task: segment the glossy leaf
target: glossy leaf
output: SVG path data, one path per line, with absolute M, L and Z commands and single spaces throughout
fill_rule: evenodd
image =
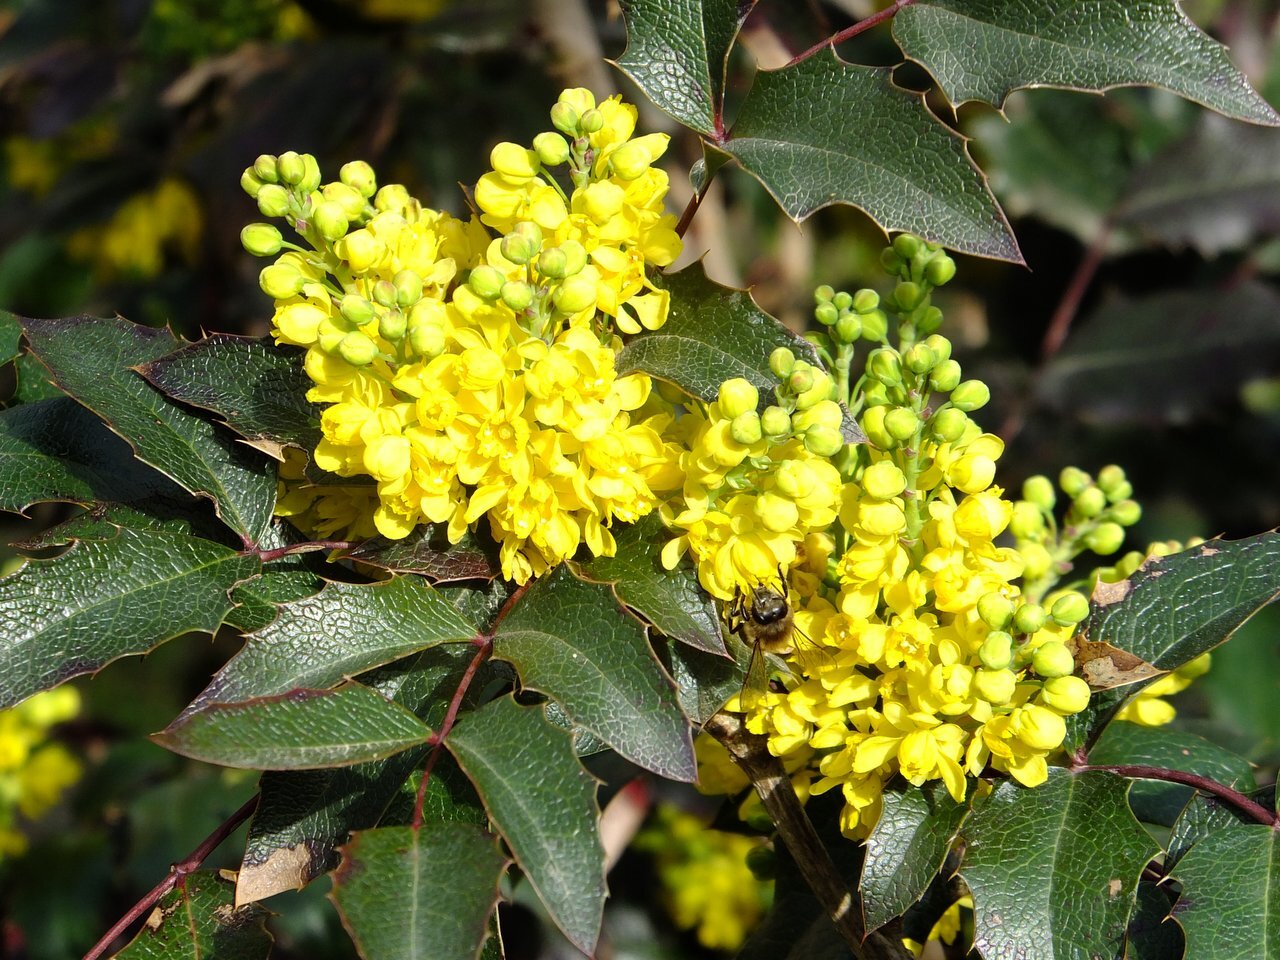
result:
M 290 604 L 314 595 L 323 588 L 324 582 L 310 567 L 304 557 L 288 557 L 265 564 L 261 575 L 234 589 L 231 596 L 236 605 L 225 619 L 226 623 L 246 633 L 264 628 L 274 621 L 281 605 Z
M 568 734 L 547 722 L 540 709 L 520 707 L 510 698 L 501 698 L 463 716 L 445 743 L 477 788 L 492 820 L 555 922 L 573 944 L 590 955 L 594 950 L 600 927 L 605 896 L 604 855 L 600 842 L 594 782 L 575 757 Z
M 176 887 L 161 899 L 143 927 L 126 947 L 114 955 L 114 960 L 264 960 L 270 954 L 273 940 L 265 925 L 270 912 L 256 905 L 236 906 L 234 902 L 234 885 L 212 871 L 198 871 L 183 878 Z
M 36 550 L 69 545 L 75 541 L 84 539 L 105 540 L 114 538 L 122 529 L 137 532 L 164 532 L 220 542 L 233 536 L 218 520 L 209 501 L 195 501 L 185 492 L 173 486 L 176 496 L 157 496 L 130 503 L 98 502 L 79 514 L 23 540 L 15 545 L 24 550 Z
M 216 425 L 185 410 L 162 395 L 131 368 L 171 352 L 180 343 L 169 331 L 143 327 L 120 319 L 78 318 L 22 321 L 32 351 L 50 369 L 59 387 L 97 414 L 132 445 L 141 459 L 167 474 L 189 492 L 211 498 L 224 522 L 252 543 L 262 536 L 271 520 L 276 490 L 275 474 L 263 456 L 251 450 Z
M 1213 540 L 1168 557 L 1154 558 L 1127 579 L 1115 584 L 1100 584 L 1093 594 L 1091 615 L 1082 628 L 1087 642 L 1108 644 L 1164 671 L 1172 670 L 1223 643 L 1246 620 L 1280 593 L 1280 533 L 1266 533 L 1235 541 Z M 1072 750 L 1093 741 L 1123 701 L 1146 685 L 1142 682 L 1095 692 L 1086 711 L 1068 718 L 1066 747 Z
M 8 311 L 0 309 L 0 366 L 10 363 L 19 356 L 22 331 L 21 323 L 17 317 Z
M 421 574 L 437 582 L 473 580 L 493 580 L 500 572 L 495 552 L 486 550 L 475 534 L 467 532 L 459 543 L 450 544 L 443 530 L 436 525 L 428 524 L 417 528 L 402 540 L 390 541 L 380 537 L 375 537 L 344 553 L 342 557 L 392 572 Z
M 1241 824 L 1214 833 L 1197 842 L 1178 863 L 1172 874 L 1182 885 L 1182 892 L 1173 915 L 1185 933 L 1188 957 L 1203 957 L 1215 960 L 1275 960 L 1280 957 L 1280 832 L 1262 824 Z
M 1077 775 L 1052 767 L 1048 781 L 1032 790 L 1006 780 L 989 796 L 976 801 L 960 832 L 966 846 L 960 873 L 972 892 L 975 906 L 975 947 L 986 957 L 1032 956 L 1046 960 L 1093 956 L 1114 957 L 1120 955 L 1141 869 L 1157 851 L 1149 836 L 1133 817 L 1126 800 L 1128 781 L 1108 773 L 1090 772 Z
M 730 659 L 706 653 L 686 645 L 655 640 L 655 645 L 676 684 L 679 701 L 686 715 L 699 726 L 716 713 L 728 699 L 741 691 L 752 652 L 735 635 L 726 634 L 727 647 L 731 655 Z
M 1145 85 L 1162 87 L 1231 117 L 1275 125 L 1280 120 L 1227 57 L 1225 49 L 1197 28 L 1173 0 L 1147 0 L 1137 3 L 1115 0 L 922 0 L 897 12 L 892 33 L 906 55 L 928 69 L 953 105 L 977 99 L 1000 107 L 1013 90 L 1038 86 L 1054 86 L 1098 92 L 1120 86 Z
M 389 827 L 357 832 L 343 851 L 343 865 L 335 872 L 332 896 L 344 923 L 364 960 L 475 960 L 489 931 L 489 922 L 499 896 L 498 884 L 508 862 L 494 837 L 475 825 L 459 822 L 425 823 L 421 828 Z
M 883 811 L 867 840 L 860 884 L 866 928 L 873 931 L 901 914 L 921 898 L 940 870 L 968 809 L 951 798 L 940 781 L 931 781 L 922 788 L 909 786 L 902 790 L 886 790 L 883 796 Z
M 37 692 L 84 673 L 90 673 L 123 656 L 144 654 L 168 639 L 189 631 L 214 632 L 231 607 L 230 589 L 260 571 L 260 561 L 210 541 L 167 533 L 122 531 L 110 540 L 80 542 L 55 559 L 33 561 L 0 582 L 0 707 L 9 707 Z
M 430 740 L 433 731 L 412 713 L 363 685 L 351 683 L 335 690 L 301 690 L 242 703 L 212 703 L 182 717 L 151 739 L 165 748 L 194 759 L 226 766 L 264 770 L 287 770 L 342 766 L 384 758 Z
M 1170 897 L 1163 888 L 1144 880 L 1139 883 L 1136 900 L 1136 909 L 1130 921 L 1126 942 L 1125 960 L 1177 960 L 1184 957 L 1185 939 L 1179 926 L 1170 916 L 1172 907 Z
M 281 606 L 274 620 L 246 640 L 245 647 L 222 668 L 193 704 L 193 709 L 214 702 L 229 703 L 306 688 L 315 690 L 332 687 L 345 679 L 442 642 L 469 642 L 477 631 L 443 596 L 418 577 L 400 577 L 374 584 L 328 583 L 320 592 Z
M 319 408 L 305 399 L 312 382 L 302 368 L 302 350 L 274 344 L 270 338 L 257 339 L 219 334 L 188 345 L 139 367 L 139 372 L 157 388 L 176 400 L 216 413 L 229 427 L 245 439 L 291 445 L 310 452 L 320 440 Z
M 671 295 L 670 314 L 665 324 L 656 331 L 645 331 L 630 338 L 616 359 L 619 375 L 639 370 L 673 383 L 688 393 L 707 402 L 715 400 L 722 381 L 741 376 L 757 386 L 762 395 L 770 396 L 778 381 L 769 369 L 768 359 L 775 347 L 784 346 L 814 365 L 820 363 L 811 344 L 803 340 L 757 306 L 748 292 L 727 288 L 708 279 L 700 262 L 657 280 Z
M 614 531 L 618 550 L 614 557 L 596 557 L 572 567 L 583 579 L 609 584 L 617 600 L 641 615 L 666 636 L 705 652 L 728 656 L 721 633 L 720 619 L 715 602 L 699 586 L 695 570 L 687 563 L 669 571 L 663 569 L 660 560 L 661 545 L 672 536 L 655 513 L 633 524 L 621 525 Z
M 742 24 L 756 3 L 750 0 L 623 0 L 622 7 L 627 27 L 628 46 L 617 63 L 654 104 L 681 123 L 712 138 L 720 134 L 728 53 Z
M 1009 227 L 979 171 L 968 156 L 963 140 L 937 121 L 918 96 L 893 85 L 890 69 L 847 64 L 825 51 L 782 69 L 759 73 L 734 122 L 730 139 L 719 146 L 765 186 L 788 215 L 799 222 L 822 207 L 842 202 L 862 209 L 887 231 L 909 231 L 961 252 L 1022 263 L 1022 258 Z
M 182 491 L 166 477 L 142 463 L 124 441 L 110 431 L 100 419 L 70 398 L 61 397 L 23 404 L 0 412 L 0 506 L 0 510 L 20 513 L 36 502 L 63 501 L 87 504 L 99 501 L 136 501 Z
M 1257 822 L 1237 806 L 1219 797 L 1198 792 L 1192 795 L 1173 826 L 1166 847 L 1164 862 L 1166 871 L 1172 871 L 1180 859 L 1199 841 L 1213 834 L 1240 824 L 1251 824 Z M 1271 786 L 1248 792 L 1247 797 L 1267 809 L 1274 809 L 1277 796 L 1275 786 Z
M 514 664 L 524 686 L 554 697 L 574 722 L 597 735 L 625 757 L 668 778 L 691 781 L 696 775 L 689 724 L 680 710 L 674 690 L 649 647 L 643 628 L 620 612 L 608 588 L 581 582 L 562 569 L 539 578 L 502 621 L 494 637 L 493 655 Z

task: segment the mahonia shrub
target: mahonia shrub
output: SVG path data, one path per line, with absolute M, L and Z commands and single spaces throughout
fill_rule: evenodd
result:
M 987 384 L 964 373 L 942 311 L 959 252 L 1019 261 L 1013 235 L 961 141 L 883 69 L 854 65 L 816 48 L 756 80 L 732 122 L 723 112 L 728 55 L 751 4 L 698 12 L 630 0 L 624 69 L 667 114 L 705 139 L 685 214 L 668 211 L 669 135 L 638 129 L 635 105 L 566 88 L 529 145 L 499 141 L 454 213 L 428 206 L 357 158 L 326 173 L 311 153 L 261 154 L 239 180 L 263 219 L 242 226 L 242 246 L 260 259 L 266 336 L 198 339 L 118 319 L 0 317 L 20 389 L 0 417 L 0 508 L 61 501 L 86 507 L 23 543 L 35 556 L 0 581 L 0 852 L 19 869 L 23 830 L 52 810 L 85 763 L 50 739 L 79 703 L 64 682 L 188 633 L 241 633 L 246 643 L 153 741 L 192 761 L 260 772 L 251 796 L 87 954 L 100 958 L 133 923 L 141 929 L 118 956 L 267 956 L 265 899 L 330 876 L 332 904 L 362 958 L 503 956 L 498 900 L 528 897 L 578 951 L 605 954 L 607 871 L 632 836 L 656 873 L 655 897 L 704 947 L 745 956 L 980 957 L 1268 956 L 1280 910 L 1275 801 L 1244 757 L 1178 729 L 1168 699 L 1209 668 L 1210 652 L 1280 592 L 1280 536 L 1163 543 L 1122 553 L 1142 510 L 1121 465 L 1062 466 L 1059 476 L 1006 477 Z M 1089 30 L 1044 4 L 963 5 L 982 41 L 953 48 L 955 3 L 894 3 L 854 32 L 891 18 L 902 51 L 937 74 L 939 96 L 1000 104 L 1015 87 L 1159 84 L 1240 120 L 1280 121 L 1173 4 L 1092 4 Z M 731 160 L 756 177 L 795 220 L 836 201 L 864 208 L 890 235 L 875 287 L 815 290 L 812 329 L 802 337 L 694 264 L 671 270 L 711 179 Z M 150 274 L 193 249 L 205 211 L 176 178 L 133 199 L 71 246 L 106 273 Z M 200 869 L 213 848 L 247 822 L 238 870 Z M 1011 77 L 955 74 L 977 48 L 999 51 Z M 1061 56 L 1022 56 L 1007 35 L 1039 37 Z M 1180 69 L 1144 73 L 1173 50 Z M 1102 79 L 1080 49 L 1115 68 Z

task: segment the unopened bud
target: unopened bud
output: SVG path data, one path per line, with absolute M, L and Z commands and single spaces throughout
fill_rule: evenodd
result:
M 977 611 L 983 622 L 996 631 L 1004 631 L 1011 621 L 1013 612 L 1013 604 L 1011 599 L 997 591 L 991 591 L 980 597 L 977 606 Z
M 1009 633 L 1002 630 L 997 630 L 989 633 L 979 650 L 979 659 L 984 667 L 991 670 L 1003 670 L 1009 667 L 1013 659 L 1013 638 Z
M 1077 496 L 1092 483 L 1092 479 L 1088 473 L 1074 466 L 1069 466 L 1062 469 L 1059 475 L 1059 486 L 1065 494 L 1071 497 Z
M 397 309 L 390 309 L 379 318 L 379 333 L 385 339 L 392 342 L 399 342 L 405 335 L 407 323 L 407 319 L 404 313 Z
M 1055 640 L 1049 640 L 1040 645 L 1034 652 L 1032 660 L 1032 666 L 1036 673 L 1042 677 L 1049 678 L 1067 676 L 1072 674 L 1075 668 L 1074 659 L 1071 653 L 1061 641 Z
M 522 281 L 508 281 L 502 285 L 500 296 L 503 303 L 512 310 L 518 313 L 528 308 L 533 300 L 534 292 L 531 285 Z
M 1101 556 L 1107 556 L 1119 550 L 1124 540 L 1124 530 L 1119 524 L 1112 522 L 1103 522 L 1085 535 L 1084 541 L 1089 550 Z
M 347 334 L 338 345 L 338 353 L 345 360 L 355 366 L 364 366 L 372 362 L 378 354 L 378 349 L 374 341 L 364 334 L 358 331 L 354 331 Z
M 349 222 L 343 207 L 338 203 L 329 201 L 323 201 L 315 209 L 312 216 L 312 222 L 323 237 L 328 240 L 333 241 L 341 239 L 348 232 Z
M 352 188 L 363 198 L 367 199 L 373 197 L 377 191 L 376 176 L 372 168 L 367 162 L 358 160 L 346 163 L 340 169 L 339 178 L 342 183 Z
M 576 137 L 578 134 L 579 114 L 569 103 L 558 102 L 550 109 L 550 118 L 556 129 L 569 136 Z
M 339 309 L 342 316 L 351 323 L 357 326 L 362 326 L 375 319 L 376 313 L 372 304 L 366 299 L 358 294 L 348 293 L 341 300 Z
M 1061 715 L 1070 715 L 1078 713 L 1087 707 L 1091 693 L 1089 686 L 1085 680 L 1077 676 L 1065 675 L 1045 680 L 1038 698 L 1041 704 Z
M 277 163 L 277 159 L 274 155 L 262 154 L 255 161 L 251 169 L 256 177 L 263 183 L 277 184 L 279 178 Z
M 1048 617 L 1042 606 L 1033 602 L 1024 602 L 1014 612 L 1013 624 L 1018 633 L 1025 634 L 1032 634 L 1043 628 Z
M 978 380 L 969 380 L 961 383 L 951 392 L 950 401 L 955 408 L 966 412 L 970 412 L 984 407 L 990 399 L 990 391 L 986 384 Z
M 953 278 L 956 272 L 956 265 L 950 257 L 944 254 L 939 254 L 929 261 L 924 270 L 924 277 L 931 285 L 940 286 L 945 284 Z
M 279 179 L 288 185 L 298 185 L 305 176 L 305 165 L 301 156 L 293 151 L 288 151 L 279 155 L 277 162 L 277 168 Z
M 471 271 L 467 282 L 472 291 L 486 301 L 496 300 L 500 295 L 502 287 L 506 281 L 502 274 L 495 268 L 486 264 L 481 264 Z
M 737 442 L 744 445 L 753 445 L 762 439 L 763 434 L 760 417 L 756 413 L 754 409 L 749 409 L 733 417 L 730 426 L 730 436 Z
M 281 251 L 282 239 L 279 229 L 270 224 L 256 223 L 245 226 L 242 230 L 240 236 L 242 245 L 246 251 L 255 256 L 273 256 Z
M 1107 506 L 1105 494 L 1096 486 L 1090 486 L 1081 491 L 1072 501 L 1072 509 L 1078 516 L 1090 519 L 1100 516 Z
M 275 184 L 265 184 L 258 192 L 256 198 L 259 211 L 265 216 L 275 218 L 284 216 L 289 210 L 290 199 L 288 191 L 282 186 Z
M 562 282 L 553 295 L 553 302 L 561 312 L 570 315 L 586 310 L 595 305 L 597 297 L 596 282 L 588 277 L 579 275 L 569 277 Z
M 791 434 L 791 417 L 782 407 L 775 405 L 769 405 L 761 415 L 761 423 L 763 434 L 771 438 L 785 438 Z
M 903 365 L 913 373 L 920 375 L 926 373 L 932 369 L 937 361 L 931 350 L 924 343 L 916 343 L 910 347 L 903 356 Z
M 757 388 L 744 378 L 733 378 L 722 382 L 718 392 L 718 400 L 722 415 L 731 420 L 748 411 L 754 412 L 759 402 L 759 396 Z
M 881 460 L 869 466 L 864 470 L 861 482 L 863 490 L 870 496 L 878 500 L 888 500 L 898 496 L 906 489 L 906 478 L 900 467 L 888 460 Z
M 915 436 L 920 426 L 919 418 L 913 410 L 905 407 L 894 407 L 886 413 L 884 421 L 885 428 L 897 441 L 906 441 Z
M 796 358 L 793 352 L 785 347 L 777 347 L 771 353 L 769 359 L 769 366 L 772 373 L 781 380 L 788 378 L 791 374 L 796 362 Z
M 1075 591 L 1069 591 L 1055 601 L 1050 609 L 1050 616 L 1057 623 L 1063 626 L 1072 626 L 1085 620 L 1089 614 L 1089 602 L 1083 594 Z
M 1041 510 L 1047 512 L 1053 511 L 1056 502 L 1056 496 L 1053 485 L 1049 478 L 1042 475 L 1033 475 L 1025 480 L 1022 487 L 1022 498 Z
M 951 359 L 943 359 L 934 367 L 929 376 L 929 384 L 933 390 L 946 393 L 953 391 L 960 382 L 962 372 L 959 363 Z
M 423 290 L 423 281 L 420 275 L 412 269 L 403 269 L 396 274 L 392 281 L 396 291 L 396 304 L 401 307 L 409 307 L 422 298 Z
M 964 412 L 953 407 L 947 407 L 938 411 L 931 417 L 929 425 L 931 431 L 940 441 L 949 443 L 958 440 L 964 433 L 970 420 Z
M 851 344 L 857 341 L 863 332 L 863 325 L 859 316 L 855 313 L 844 313 L 839 316 L 833 328 L 833 333 L 837 342 L 844 344 Z
M 1142 513 L 1141 506 L 1134 500 L 1122 500 L 1112 506 L 1108 512 L 1109 518 L 1122 526 L 1128 527 L 1136 524 L 1141 517 Z
M 443 353 L 446 346 L 446 339 L 444 329 L 434 324 L 422 324 L 413 328 L 409 333 L 409 343 L 414 352 L 420 356 L 429 359 L 438 356 Z

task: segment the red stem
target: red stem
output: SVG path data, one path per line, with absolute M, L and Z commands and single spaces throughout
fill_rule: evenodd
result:
M 187 858 L 171 867 L 168 876 L 153 888 L 118 921 L 107 932 L 84 957 L 83 960 L 97 960 L 126 929 L 150 911 L 162 897 L 202 865 L 203 861 L 252 814 L 257 805 L 259 797 L 255 794 L 240 808 L 215 829 Z
M 710 187 L 710 179 L 703 188 L 702 192 L 694 191 L 675 228 L 677 235 L 683 238 L 707 191 Z
M 1280 828 L 1280 817 L 1265 807 L 1232 788 L 1206 777 L 1188 772 L 1143 765 L 1113 764 L 1085 764 L 1072 767 L 1076 772 L 1095 771 L 1107 771 L 1132 778 L 1167 781 L 1187 785 L 1216 796 L 1259 823 L 1275 828 Z
M 1052 317 L 1042 341 L 1041 350 L 1041 364 L 1046 363 L 1058 352 L 1066 338 L 1083 298 L 1097 271 L 1105 254 L 1105 249 L 1111 233 L 1111 222 L 1107 220 L 1101 224 L 1099 231 L 1077 267 Z
M 269 550 L 259 550 L 250 544 L 246 544 L 246 552 L 257 555 L 262 562 L 268 562 L 290 555 L 331 550 L 342 550 L 354 548 L 360 542 L 352 541 L 312 541 Z
M 915 0 L 896 0 L 890 7 L 862 20 L 855 24 L 814 45 L 791 59 L 785 66 L 792 66 L 828 47 L 833 47 L 837 44 L 845 41 L 884 21 L 892 18 L 900 10 L 912 4 Z

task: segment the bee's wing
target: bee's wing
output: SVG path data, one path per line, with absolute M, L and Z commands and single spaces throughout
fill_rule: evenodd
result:
M 740 696 L 740 702 L 743 713 L 753 712 L 759 705 L 768 687 L 770 669 L 764 652 L 759 643 L 753 643 L 750 660 Z

